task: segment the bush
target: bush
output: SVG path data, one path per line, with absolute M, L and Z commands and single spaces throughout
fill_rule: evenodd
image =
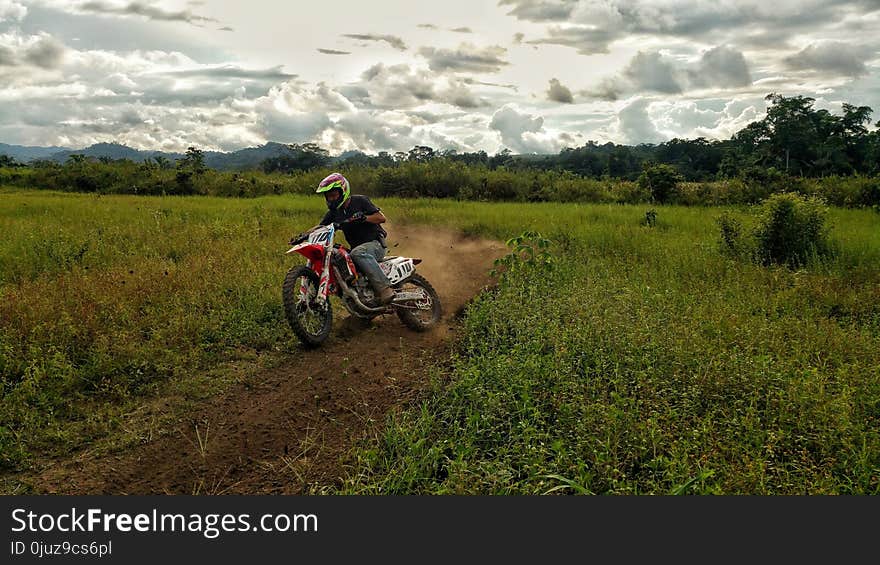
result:
M 876 179 L 872 179 L 870 183 L 863 184 L 859 196 L 858 203 L 862 206 L 876 209 L 880 208 L 880 182 Z
M 613 196 L 613 201 L 617 203 L 626 204 L 638 204 L 648 202 L 651 200 L 650 190 L 644 188 L 637 183 L 628 181 L 622 181 L 618 180 L 614 181 L 608 180 L 609 191 Z
M 524 268 L 533 268 L 538 267 L 545 270 L 552 270 L 554 263 L 554 257 L 549 248 L 553 242 L 534 231 L 526 231 L 518 236 L 508 239 L 505 244 L 512 249 L 508 254 L 495 260 L 493 268 L 490 272 L 490 276 L 502 278 L 508 277 Z
M 828 250 L 827 236 L 828 229 L 826 225 L 827 211 L 824 201 L 814 197 L 806 198 L 790 192 L 771 196 L 762 205 L 754 235 L 759 260 L 764 264 L 775 263 L 797 266 L 805 264 L 811 256 L 825 254 Z
M 741 179 L 746 188 L 739 201 L 746 203 L 759 203 L 771 195 L 788 192 L 793 192 L 805 195 L 812 194 L 810 183 L 807 178 L 792 176 L 773 167 L 766 168 L 758 166 L 752 166 L 742 170 Z
M 880 183 L 877 178 L 862 176 L 810 179 L 791 177 L 773 168 L 749 167 L 740 172 L 741 177 L 712 182 L 684 182 L 678 172 L 669 165 L 647 164 L 637 182 L 616 177 L 589 178 L 566 170 L 527 168 L 488 167 L 484 164 L 467 164 L 439 157 L 424 162 L 404 161 L 378 166 L 342 163 L 338 168 L 349 180 L 355 193 L 374 196 L 453 198 L 462 200 L 503 201 L 619 203 L 625 204 L 674 203 L 691 206 L 759 203 L 772 194 L 787 192 L 820 197 L 830 206 L 880 208 Z M 291 193 L 312 194 L 318 183 L 331 169 L 294 170 L 286 174 L 259 171 L 220 171 L 193 166 L 161 167 L 151 162 L 137 163 L 129 160 L 103 161 L 75 159 L 63 165 L 51 162 L 33 162 L 27 166 L 0 167 L 0 185 L 64 191 L 148 195 L 205 195 L 243 197 Z
M 720 244 L 722 252 L 733 257 L 741 257 L 748 254 L 749 248 L 746 233 L 740 220 L 728 213 L 725 214 L 715 219 L 720 229 Z
M 795 267 L 804 265 L 813 257 L 827 254 L 831 250 L 828 242 L 827 209 L 824 200 L 814 197 L 806 197 L 793 193 L 783 193 L 770 196 L 745 224 L 731 213 L 726 213 L 715 219 L 720 231 L 719 241 L 722 253 L 730 256 L 751 260 L 764 265 L 779 264 Z
M 678 191 L 678 184 L 683 181 L 683 177 L 671 166 L 664 164 L 648 164 L 646 163 L 640 176 L 637 181 L 640 187 L 649 191 L 653 201 L 660 203 L 668 202 Z

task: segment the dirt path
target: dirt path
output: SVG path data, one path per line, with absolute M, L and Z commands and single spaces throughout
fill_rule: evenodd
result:
M 449 338 L 456 330 L 455 315 L 488 281 L 487 274 L 493 260 L 506 251 L 501 243 L 461 236 L 436 228 L 389 225 L 389 254 L 421 257 L 425 260 L 417 269 L 436 287 L 445 308 L 440 326 L 422 335 L 407 329 L 394 315 L 380 317 L 367 326 L 349 316 L 341 306 L 334 309 L 334 329 L 329 340 L 318 350 L 302 349 L 289 364 L 247 377 L 248 386 L 238 384 L 177 421 L 176 429 L 128 452 L 99 458 L 80 457 L 52 464 L 27 480 L 41 493 L 79 494 L 309 494 L 339 482 L 345 472 L 343 460 L 357 440 L 379 431 L 389 410 L 411 400 L 428 381 L 428 366 L 447 357 Z

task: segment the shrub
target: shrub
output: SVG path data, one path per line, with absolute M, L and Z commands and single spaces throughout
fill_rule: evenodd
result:
M 720 229 L 720 244 L 722 252 L 729 256 L 740 257 L 747 254 L 748 246 L 746 234 L 742 224 L 739 219 L 728 213 L 725 214 L 715 219 Z
M 810 183 L 809 195 L 819 196 L 831 206 L 852 207 L 857 207 L 859 198 L 860 188 L 860 183 L 854 182 L 855 178 L 853 177 L 830 176 L 819 180 L 812 180 Z
M 749 167 L 742 170 L 739 177 L 713 182 L 684 182 L 674 168 L 668 165 L 647 164 L 637 182 L 616 177 L 589 178 L 566 170 L 532 168 L 488 167 L 484 164 L 467 164 L 439 157 L 426 161 L 403 161 L 377 166 L 345 162 L 338 166 L 357 193 L 373 196 L 452 198 L 467 200 L 499 201 L 600 202 L 631 204 L 672 202 L 683 205 L 757 204 L 772 194 L 787 192 L 820 197 L 830 206 L 874 208 L 880 206 L 880 185 L 877 178 L 865 176 L 829 177 L 814 179 L 792 177 L 773 168 Z M 260 170 L 224 171 L 202 168 L 195 157 L 191 167 L 181 160 L 175 168 L 123 160 L 74 159 L 63 165 L 51 162 L 32 162 L 28 166 L 0 167 L 0 184 L 28 188 L 113 194 L 163 195 L 205 195 L 241 197 L 291 193 L 312 194 L 317 183 L 332 170 L 325 168 L 268 174 Z
M 868 183 L 863 184 L 859 196 L 859 205 L 870 208 L 876 209 L 880 208 L 880 181 L 873 179 Z
M 551 241 L 538 232 L 532 231 L 526 231 L 518 236 L 508 239 L 505 243 L 511 250 L 508 254 L 495 260 L 493 268 L 490 272 L 490 276 L 504 278 L 524 268 L 540 267 L 546 270 L 552 270 L 554 262 L 554 257 L 550 250 Z
M 679 185 L 677 193 L 676 203 L 682 205 L 688 206 L 699 205 L 707 205 L 714 204 L 713 200 L 714 196 L 712 192 L 712 184 L 703 182 L 686 182 Z
M 650 201 L 650 191 L 642 187 L 637 183 L 628 181 L 612 180 L 605 181 L 608 187 L 608 192 L 613 196 L 613 202 L 624 204 L 638 204 Z
M 791 193 L 784 193 L 771 196 L 762 205 L 754 235 L 759 260 L 765 264 L 776 263 L 794 266 L 805 264 L 811 256 L 824 254 L 828 251 L 827 236 L 828 229 L 826 225 L 827 209 L 823 201 L 815 197 L 807 198 Z
M 640 187 L 649 191 L 653 201 L 660 203 L 668 202 L 678 191 L 678 184 L 683 181 L 683 177 L 671 166 L 664 164 L 645 164 L 642 172 L 637 181 Z
M 742 183 L 742 191 L 739 198 L 739 202 L 754 204 L 759 203 L 775 192 L 781 192 L 784 182 L 784 175 L 776 169 L 772 167 L 768 168 L 753 166 L 742 170 L 740 176 Z

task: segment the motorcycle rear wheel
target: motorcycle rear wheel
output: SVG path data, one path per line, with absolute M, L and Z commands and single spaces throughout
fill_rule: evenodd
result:
M 320 282 L 318 275 L 307 267 L 301 266 L 290 269 L 286 275 L 282 288 L 282 294 L 285 316 L 294 333 L 301 342 L 308 347 L 318 347 L 326 340 L 330 333 L 332 325 L 332 309 L 328 299 L 323 305 L 318 304 L 316 299 Z M 305 300 L 300 301 L 299 291 L 302 279 L 307 289 Z
M 418 274 L 414 274 L 395 290 L 406 292 L 413 287 L 424 291 L 427 297 L 425 300 L 417 301 L 413 304 L 418 308 L 397 307 L 396 313 L 401 321 L 410 329 L 421 332 L 429 330 L 440 320 L 442 313 L 442 307 L 439 296 L 431 284 L 425 278 Z M 414 303 L 407 303 L 406 306 L 410 306 Z

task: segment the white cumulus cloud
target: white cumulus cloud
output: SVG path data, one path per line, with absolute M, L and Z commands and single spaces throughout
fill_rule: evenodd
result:
M 526 112 L 521 112 L 514 104 L 507 104 L 497 110 L 492 116 L 489 126 L 499 133 L 502 144 L 516 153 L 555 153 L 559 151 L 560 141 L 551 134 L 544 130 L 544 118 L 539 115 L 533 115 Z
M 21 3 L 14 0 L 0 0 L 0 23 L 7 21 L 20 21 L 27 15 L 27 7 Z

